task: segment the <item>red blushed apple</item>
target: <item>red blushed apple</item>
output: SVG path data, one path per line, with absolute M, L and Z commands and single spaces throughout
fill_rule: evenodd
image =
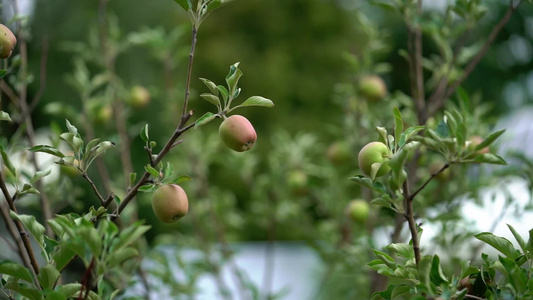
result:
M 10 57 L 15 46 L 17 42 L 16 38 L 9 28 L 2 24 L 0 24 L 0 45 L 1 49 L 0 54 L 0 59 L 4 59 Z
M 383 163 L 389 160 L 390 155 L 388 147 L 384 143 L 378 142 L 371 142 L 363 147 L 360 151 L 358 156 L 359 166 L 362 171 L 368 176 L 371 176 L 372 166 L 375 163 Z M 375 177 L 380 177 L 388 173 L 391 168 L 387 165 L 380 168 Z
M 241 152 L 249 150 L 252 148 L 257 139 L 257 135 L 252 125 L 245 117 L 238 115 L 232 115 L 224 120 L 221 124 L 219 128 L 219 135 L 223 142 L 231 149 L 238 152 Z
M 158 188 L 152 195 L 152 208 L 157 218 L 163 222 L 168 223 L 173 223 L 175 222 L 187 214 L 189 206 L 187 195 L 183 189 L 179 186 L 174 184 L 164 185 Z

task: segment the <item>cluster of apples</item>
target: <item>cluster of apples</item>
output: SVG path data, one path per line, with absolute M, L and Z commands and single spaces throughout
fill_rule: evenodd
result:
M 168 223 L 173 223 L 180 219 L 187 214 L 189 208 L 189 204 L 187 195 L 183 188 L 175 184 L 161 185 L 152 195 L 152 208 L 157 218 L 163 222 Z M 254 128 L 248 119 L 240 115 L 233 115 L 224 119 L 219 128 L 219 135 L 224 144 L 234 151 L 241 152 L 249 150 L 254 146 L 257 136 Z

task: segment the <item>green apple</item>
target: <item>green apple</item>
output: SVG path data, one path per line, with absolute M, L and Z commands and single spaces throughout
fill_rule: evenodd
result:
M 302 196 L 306 194 L 307 194 L 308 189 L 307 188 L 308 181 L 308 177 L 307 173 L 302 170 L 299 169 L 295 169 L 288 172 L 287 177 L 287 184 L 290 190 L 290 192 L 298 196 Z
M 113 117 L 113 109 L 111 105 L 104 105 L 96 108 L 94 114 L 94 119 L 95 123 L 100 124 L 107 124 Z
M 369 76 L 363 77 L 359 83 L 359 89 L 362 95 L 363 95 L 368 99 L 374 101 L 380 100 L 387 95 L 387 88 L 382 78 L 376 75 L 371 75 Z
M 152 208 L 157 218 L 163 222 L 168 223 L 173 223 L 175 222 L 187 214 L 189 206 L 187 195 L 183 189 L 179 185 L 173 184 L 168 185 L 164 185 L 158 188 L 152 195 Z
M 364 224 L 368 218 L 369 216 L 370 210 L 370 206 L 367 201 L 360 199 L 353 199 L 348 205 L 346 209 L 346 214 L 355 222 L 360 224 Z
M 9 28 L 2 24 L 0 24 L 0 59 L 4 59 L 10 57 L 15 46 L 17 42 L 16 38 L 12 32 Z
M 138 85 L 134 85 L 130 91 L 130 94 L 128 99 L 128 103 L 135 109 L 140 109 L 146 107 L 150 101 L 151 98 L 150 93 L 145 87 Z
M 257 138 L 257 135 L 254 128 L 250 122 L 244 117 L 239 115 L 232 115 L 224 120 L 221 124 L 219 128 L 219 135 L 223 142 L 231 149 L 235 151 L 240 152 L 246 151 L 251 149 L 255 143 Z
M 341 165 L 349 161 L 350 157 L 350 148 L 347 142 L 343 141 L 339 141 L 332 143 L 327 149 L 326 156 L 330 162 L 331 162 L 336 165 Z
M 376 163 L 383 163 L 389 160 L 390 156 L 388 147 L 384 143 L 380 142 L 371 142 L 363 147 L 360 151 L 358 157 L 358 161 L 360 169 L 368 176 L 371 176 L 372 165 Z M 391 168 L 387 165 L 383 165 L 379 170 L 376 175 L 376 177 L 380 177 L 388 173 Z

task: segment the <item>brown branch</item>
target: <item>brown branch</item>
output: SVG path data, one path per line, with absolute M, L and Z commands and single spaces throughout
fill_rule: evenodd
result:
M 490 33 L 485 43 L 478 53 L 477 53 L 465 68 L 463 75 L 461 78 L 453 83 L 447 88 L 445 93 L 439 98 L 432 96 L 431 98 L 435 101 L 435 105 L 434 105 L 428 109 L 429 115 L 433 115 L 435 113 L 443 107 L 446 99 L 452 95 L 456 90 L 469 76 L 482 59 L 486 54 L 492 44 L 497 36 L 503 28 L 509 21 L 512 15 L 521 3 L 520 0 L 515 6 L 512 0 L 509 2 L 509 6 L 504 16 L 500 20 L 493 28 Z
M 36 276 L 28 256 L 25 250 L 25 247 L 17 231 L 13 222 L 10 221 L 11 219 L 9 211 L 9 208 L 2 203 L 0 203 L 0 212 L 4 220 L 6 227 L 16 244 L 16 251 L 18 252 L 19 256 L 26 267 L 31 270 L 35 278 Z
M 82 176 L 82 177 L 88 181 L 92 188 L 95 193 L 101 202 L 102 205 L 104 205 L 108 202 L 103 197 L 98 190 L 98 189 L 94 183 L 90 178 L 87 173 L 83 173 Z
M 24 247 L 30 261 L 30 264 L 34 273 L 34 275 L 39 273 L 39 266 L 36 259 L 29 237 L 25 232 L 23 224 L 18 220 L 13 219 L 13 220 L 24 245 Z M 6 199 L 10 210 L 16 213 L 18 212 L 15 206 L 12 198 L 8 190 L 4 180 L 2 172 L 0 172 L 0 188 Z M 36 280 L 36 284 L 38 284 L 38 280 Z
M 424 78 L 422 64 L 422 34 L 420 24 L 416 24 L 415 26 L 411 28 L 413 37 L 414 47 L 414 70 L 415 78 L 414 78 L 416 90 L 416 94 L 413 95 L 415 99 L 415 106 L 417 110 L 417 114 L 419 121 L 424 120 L 426 113 L 425 101 L 424 82 Z M 422 0 L 418 0 L 417 7 L 417 15 L 420 19 L 422 12 Z
M 18 96 L 12 88 L 6 83 L 4 79 L 3 78 L 0 82 L 0 88 L 8 97 L 11 102 L 18 108 L 19 106 L 19 100 Z
M 417 267 L 421 260 L 420 247 L 417 228 L 414 217 L 413 204 L 413 195 L 410 195 L 408 181 L 406 180 L 403 186 L 404 200 L 406 207 L 406 212 L 405 217 L 408 223 L 411 234 L 412 246 L 414 251 L 415 259 Z
M 157 156 L 152 163 L 152 166 L 156 166 L 170 150 L 174 146 L 177 139 L 186 131 L 194 127 L 194 123 L 192 124 L 186 125 L 192 116 L 194 111 L 187 111 L 188 104 L 190 93 L 190 84 L 192 76 L 192 69 L 197 39 L 197 25 L 193 24 L 192 32 L 191 51 L 189 57 L 189 62 L 187 76 L 185 97 L 182 115 L 180 123 L 161 151 Z M 146 181 L 150 175 L 146 170 L 141 178 L 128 192 L 120 204 L 114 212 L 115 218 L 120 215 L 123 210 L 133 198 L 136 194 L 138 190 Z
M 449 163 L 446 163 L 443 167 L 436 172 L 432 174 L 431 175 L 413 194 L 411 194 L 411 198 L 414 198 L 420 191 L 424 189 L 427 185 L 432 180 L 441 173 L 447 169 L 450 165 Z

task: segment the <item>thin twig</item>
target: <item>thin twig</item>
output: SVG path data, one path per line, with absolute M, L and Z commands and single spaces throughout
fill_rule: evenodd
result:
M 82 176 L 82 177 L 88 181 L 92 188 L 95 193 L 100 200 L 102 205 L 103 205 L 104 207 L 107 202 L 103 197 L 98 190 L 98 189 L 94 183 L 90 178 L 87 173 L 83 173 Z
M 514 6 L 513 1 L 509 1 L 509 6 L 505 14 L 500 20 L 493 28 L 490 33 L 488 38 L 483 46 L 477 54 L 473 58 L 470 62 L 465 68 L 464 72 L 461 78 L 449 86 L 444 94 L 441 98 L 435 100 L 435 105 L 429 108 L 429 115 L 432 115 L 443 107 L 446 99 L 452 95 L 460 85 L 464 82 L 486 54 L 492 44 L 497 36 L 503 28 L 509 21 L 512 15 L 521 3 L 521 0 Z
M 427 184 L 437 176 L 448 168 L 449 168 L 450 164 L 448 163 L 446 163 L 443 167 L 436 172 L 432 174 L 411 196 L 411 198 L 413 198 L 422 190 L 427 186 Z
M 23 243 L 31 265 L 33 270 L 35 274 L 34 275 L 39 273 L 39 266 L 36 259 L 29 237 L 26 233 L 23 225 L 19 220 L 13 219 L 21 238 Z M 0 187 L 7 201 L 10 210 L 16 213 L 18 212 L 13 202 L 13 200 L 8 190 L 4 180 L 2 172 L 0 172 Z M 35 282 L 38 283 L 37 277 Z
M 15 228 L 13 222 L 10 221 L 11 219 L 9 211 L 9 208 L 2 203 L 0 203 L 0 212 L 4 220 L 6 227 L 11 235 L 16 244 L 16 250 L 18 253 L 25 266 L 29 269 L 34 273 L 31 263 L 27 254 L 25 250 L 25 247 L 17 231 L 17 228 Z M 7 238 L 6 241 L 7 243 Z

